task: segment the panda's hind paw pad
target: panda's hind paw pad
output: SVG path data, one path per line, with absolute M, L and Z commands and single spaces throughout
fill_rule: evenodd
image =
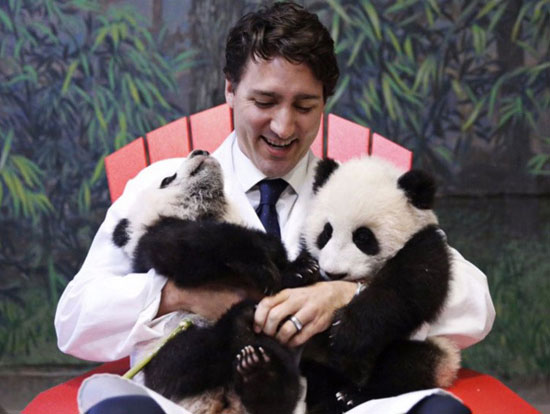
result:
M 266 370 L 271 362 L 271 358 L 262 347 L 258 347 L 247 345 L 238 352 L 235 361 L 236 370 L 244 382 L 247 382 L 251 380 L 259 374 Z

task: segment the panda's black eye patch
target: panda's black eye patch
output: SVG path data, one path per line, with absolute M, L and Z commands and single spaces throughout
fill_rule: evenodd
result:
M 358 248 L 364 253 L 370 255 L 375 255 L 379 253 L 380 249 L 378 242 L 373 232 L 369 228 L 365 227 L 359 227 L 353 232 L 352 237 L 353 241 Z
M 319 235 L 317 239 L 317 246 L 320 250 L 321 249 L 326 245 L 332 236 L 333 230 L 331 224 L 327 222 L 324 226 L 323 230 Z
M 161 189 L 166 187 L 173 181 L 174 181 L 177 175 L 177 173 L 174 174 L 174 175 L 167 177 L 164 178 L 161 183 L 160 187 Z

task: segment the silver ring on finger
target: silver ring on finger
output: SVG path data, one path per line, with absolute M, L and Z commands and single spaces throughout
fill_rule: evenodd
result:
M 303 325 L 301 321 L 294 315 L 289 318 L 289 320 L 292 322 L 296 329 L 298 333 L 303 329 Z

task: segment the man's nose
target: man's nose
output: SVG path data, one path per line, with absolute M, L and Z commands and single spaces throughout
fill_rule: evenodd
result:
M 292 110 L 286 109 L 283 108 L 276 112 L 271 122 L 270 126 L 272 131 L 281 139 L 285 140 L 291 138 L 295 133 L 296 128 L 295 123 L 295 118 Z

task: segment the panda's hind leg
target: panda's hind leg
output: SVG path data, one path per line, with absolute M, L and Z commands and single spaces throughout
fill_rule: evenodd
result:
M 460 365 L 460 352 L 458 348 L 451 340 L 441 337 L 433 337 L 424 341 L 408 340 L 397 341 L 388 346 L 378 357 L 366 386 L 361 390 L 360 394 L 353 397 L 355 404 L 374 398 L 384 398 L 422 389 L 437 388 L 444 388 L 450 386 L 456 378 Z
M 262 345 L 246 345 L 237 355 L 234 363 L 235 367 L 235 388 L 248 412 L 252 414 L 289 414 L 293 413 L 300 396 L 299 374 L 297 368 L 297 362 L 290 351 L 284 350 L 281 345 L 277 348 Z

